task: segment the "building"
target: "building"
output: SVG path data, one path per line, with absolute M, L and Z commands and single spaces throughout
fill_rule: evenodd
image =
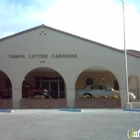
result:
M 106 84 L 116 89 L 120 89 L 121 99 L 121 108 L 125 107 L 127 102 L 126 86 L 125 77 L 125 70 L 124 51 L 93 41 L 58 30 L 44 25 L 41 25 L 19 33 L 0 39 L 0 85 L 1 87 L 5 86 L 6 80 L 10 79 L 12 86 L 12 108 L 21 108 L 20 101 L 22 97 L 22 86 L 23 80 L 25 80 L 36 86 L 55 90 L 55 95 L 57 98 L 66 97 L 66 107 L 75 107 L 75 89 L 79 88 L 83 88 L 87 84 Z M 128 52 L 128 63 L 129 85 L 130 90 L 134 92 L 137 96 L 137 101 L 139 98 L 139 92 L 138 92 L 140 85 L 139 81 L 140 73 L 140 56 L 131 52 Z

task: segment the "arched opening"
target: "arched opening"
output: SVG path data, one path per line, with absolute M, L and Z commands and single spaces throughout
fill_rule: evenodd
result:
M 7 99 L 12 98 L 12 86 L 11 82 L 9 78 L 4 72 L 0 70 L 0 99 Z
M 65 82 L 62 76 L 56 71 L 50 68 L 42 67 L 41 68 L 37 68 L 31 71 L 24 77 L 22 85 L 22 98 L 26 98 L 40 94 L 44 92 L 45 98 L 46 96 L 48 98 L 47 92 L 48 93 L 50 98 L 50 95 L 53 98 L 64 98 L 66 97 L 65 88 Z
M 87 84 L 87 80 L 91 80 L 89 81 L 95 85 L 108 85 L 117 90 L 119 90 L 119 85 L 117 80 L 114 74 L 109 71 L 108 69 L 101 67 L 91 67 L 85 70 L 78 76 L 75 86 L 76 89 L 82 88 L 86 86 Z
M 129 91 L 135 94 L 136 96 L 136 100 L 140 100 L 140 82 L 139 77 L 135 75 L 131 75 L 131 77 L 130 75 L 128 80 L 129 86 Z
M 117 79 L 113 73 L 107 69 L 102 67 L 90 67 L 82 72 L 78 77 L 76 81 L 75 86 L 76 92 L 75 90 L 76 98 L 87 98 L 90 100 L 83 100 L 83 101 L 88 103 L 84 103 L 84 106 L 76 106 L 79 107 L 86 107 L 88 105 L 87 107 L 103 108 L 116 108 L 121 107 L 120 96 L 118 80 Z M 82 101 L 80 100 L 80 104 L 82 104 Z M 115 99 L 117 100 L 112 100 Z M 78 102 L 79 104 L 79 101 L 77 101 Z M 117 96 L 114 96 L 115 95 Z

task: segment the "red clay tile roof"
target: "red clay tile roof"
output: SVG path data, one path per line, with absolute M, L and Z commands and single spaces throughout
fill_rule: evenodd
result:
M 131 50 L 127 50 L 128 53 L 135 55 L 140 57 L 140 51 L 129 49 Z
M 5 37 L 0 39 L 0 42 L 8 39 L 11 38 L 24 34 L 29 32 L 43 27 L 48 29 L 51 30 L 64 34 L 78 39 L 89 42 L 95 44 L 99 45 L 106 48 L 114 50 L 119 52 L 124 53 L 124 50 L 122 50 L 115 48 L 112 47 L 98 42 L 87 39 L 79 36 L 68 33 L 54 28 L 47 26 L 43 24 L 38 26 L 37 26 L 26 30 L 12 35 Z M 137 53 L 134 53 L 134 49 L 133 51 L 128 50 L 127 53 L 128 54 L 132 56 L 140 58 L 140 54 L 139 56 Z M 135 51 L 137 52 L 139 51 Z

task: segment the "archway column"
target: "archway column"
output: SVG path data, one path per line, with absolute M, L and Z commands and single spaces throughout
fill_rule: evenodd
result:
M 131 103 L 127 104 L 129 103 L 127 103 L 128 99 L 127 100 L 128 96 L 127 98 L 127 92 L 126 88 L 120 87 L 120 91 L 121 103 L 121 108 L 129 108 L 129 104 L 131 105 Z
M 136 75 L 132 75 L 130 76 L 129 77 L 129 88 L 130 92 L 134 93 L 136 96 L 136 100 L 140 100 L 139 90 L 140 88 L 140 81 L 138 76 Z
M 19 89 L 13 88 L 12 91 L 13 95 L 12 96 L 12 108 L 15 109 L 20 109 L 21 105 L 20 106 L 21 97 L 22 99 L 21 89 Z
M 72 108 L 76 107 L 75 106 L 75 88 L 73 86 L 72 88 L 68 88 L 66 89 L 67 97 L 67 107 Z

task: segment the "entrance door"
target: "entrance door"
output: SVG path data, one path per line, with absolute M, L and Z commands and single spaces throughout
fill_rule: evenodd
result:
M 41 83 L 41 87 L 48 90 L 50 95 L 54 98 L 60 98 L 59 91 L 58 81 L 44 81 L 42 82 Z
M 50 82 L 41 82 L 41 87 L 48 90 L 48 92 L 50 88 L 49 83 Z
M 51 81 L 50 84 L 51 96 L 54 98 L 59 98 L 58 91 L 59 91 L 58 88 L 58 82 L 54 81 Z

